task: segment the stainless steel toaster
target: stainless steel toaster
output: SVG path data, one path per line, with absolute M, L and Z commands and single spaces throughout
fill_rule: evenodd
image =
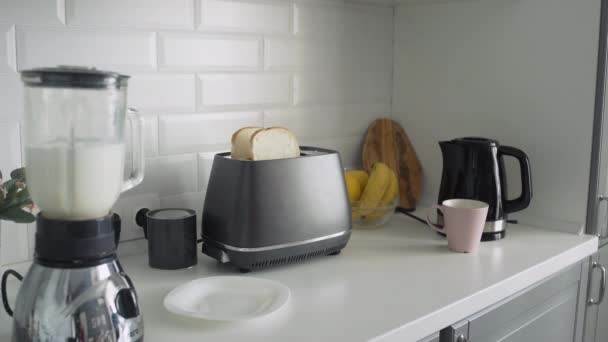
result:
M 202 252 L 224 263 L 230 263 L 244 272 L 276 265 L 297 262 L 316 256 L 339 254 L 348 242 L 351 232 L 351 211 L 343 175 L 343 168 L 338 152 L 321 148 L 301 147 L 301 158 L 253 161 L 231 159 L 229 152 L 215 154 L 205 199 L 202 220 Z

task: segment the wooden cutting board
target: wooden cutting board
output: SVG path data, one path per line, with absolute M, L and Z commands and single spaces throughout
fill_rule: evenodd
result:
M 362 154 L 362 163 L 365 170 L 370 171 L 373 164 L 378 161 L 385 163 L 395 172 L 399 179 L 400 207 L 411 209 L 415 208 L 417 203 L 420 198 L 422 189 L 422 168 L 415 151 L 407 135 L 401 126 L 396 122 L 387 118 L 383 118 L 374 121 L 368 128 L 363 147 Z

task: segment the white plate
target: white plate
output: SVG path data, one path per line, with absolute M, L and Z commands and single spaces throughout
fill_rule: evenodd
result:
M 163 301 L 166 309 L 175 314 L 210 320 L 223 321 L 235 321 L 251 319 L 272 313 L 277 310 L 287 302 L 290 296 L 290 291 L 286 286 L 274 281 L 257 278 L 238 276 L 216 276 L 197 279 L 181 285 L 169 292 Z

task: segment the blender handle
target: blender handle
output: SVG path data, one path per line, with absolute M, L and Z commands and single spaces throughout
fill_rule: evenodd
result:
M 132 158 L 131 172 L 129 178 L 124 181 L 121 191 L 124 192 L 138 185 L 142 182 L 144 175 L 145 162 L 143 136 L 142 130 L 143 124 L 143 120 L 136 109 L 129 108 L 127 111 L 127 119 L 130 125 L 132 141 L 132 149 L 133 153 Z
M 2 301 L 4 308 L 8 315 L 12 317 L 13 315 L 13 311 L 9 304 L 8 300 L 7 291 L 7 284 L 8 276 L 12 275 L 20 281 L 24 280 L 23 279 L 22 275 L 15 271 L 16 270 L 9 269 L 7 270 L 6 270 L 2 276 L 1 283 L 1 291 Z

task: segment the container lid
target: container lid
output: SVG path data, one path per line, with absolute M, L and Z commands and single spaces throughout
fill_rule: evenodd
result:
M 118 89 L 126 87 L 128 82 L 129 76 L 109 71 L 104 71 L 92 68 L 77 66 L 57 66 L 59 67 L 38 68 L 21 71 L 21 78 L 25 85 L 32 87 L 46 87 L 69 88 L 100 89 L 106 89 L 113 88 Z
M 196 213 L 194 210 L 181 208 L 166 208 L 164 209 L 160 209 L 154 210 L 147 212 L 147 217 L 150 218 L 160 220 L 177 220 L 187 218 L 196 215 Z

